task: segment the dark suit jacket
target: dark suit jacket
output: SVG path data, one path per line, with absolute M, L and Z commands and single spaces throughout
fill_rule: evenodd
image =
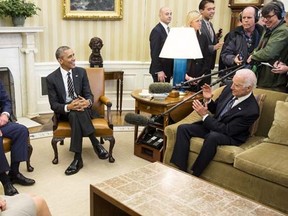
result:
M 210 72 L 210 68 L 207 63 L 208 59 L 209 59 L 208 42 L 206 36 L 197 32 L 197 37 L 202 54 L 203 58 L 201 59 L 189 59 L 187 62 L 187 74 L 192 77 L 199 77 L 203 75 L 204 73 L 205 75 L 208 74 Z M 210 84 L 209 79 L 208 80 L 204 80 L 199 83 L 198 86 L 201 87 L 206 81 L 209 85 Z
M 13 142 L 13 146 L 11 149 L 11 163 L 16 162 L 22 161 L 26 161 L 28 156 L 27 143 L 28 133 L 28 129 L 25 127 L 17 123 L 12 122 L 8 122 L 8 123 L 0 128 L 3 134 L 0 138 L 0 173 L 2 173 L 10 170 L 10 168 L 4 151 L 3 140 L 4 137 L 12 138 Z M 10 119 L 12 114 L 12 104 L 10 99 L 1 81 L 0 82 L 0 114 L 3 112 L 8 112 L 10 115 Z M 27 134 L 22 132 L 26 132 L 27 129 Z
M 4 86 L 0 80 L 0 115 L 3 112 L 8 112 L 10 115 L 12 111 L 12 106 L 11 101 L 4 87 Z
M 66 115 L 64 108 L 66 104 L 66 97 L 65 88 L 60 68 L 48 75 L 46 79 L 48 92 L 49 101 L 51 109 L 57 114 Z M 85 69 L 79 67 L 75 67 L 72 71 L 73 83 L 75 91 L 76 94 L 81 96 L 85 98 L 86 99 L 90 99 L 93 103 L 94 97 L 91 91 L 87 75 Z
M 209 31 L 204 20 L 201 20 L 201 31 L 206 37 L 208 42 L 209 48 L 209 58 L 208 65 L 210 65 L 210 69 L 214 69 L 216 57 L 216 51 L 214 51 L 213 47 L 217 42 L 215 32 L 212 24 L 210 21 L 210 24 L 214 34 L 214 39 L 212 42 Z
M 167 77 L 169 77 L 169 78 L 173 76 L 173 59 L 171 59 L 159 58 L 160 53 L 167 37 L 167 35 L 166 31 L 160 22 L 152 29 L 149 39 L 150 43 L 150 50 L 151 62 L 149 72 L 152 76 L 156 74 L 155 73 L 160 71 L 164 71 Z
M 212 101 L 208 104 L 208 108 L 210 112 L 214 114 L 215 117 L 209 116 L 203 121 L 203 126 L 210 130 L 225 134 L 232 138 L 236 141 L 241 143 L 245 142 L 249 135 L 249 128 L 259 116 L 259 107 L 254 95 L 252 94 L 245 100 L 235 106 L 230 110 L 224 114 L 220 120 L 216 120 L 222 110 L 230 99 L 233 97 L 230 87 L 231 85 L 225 87 L 223 91 L 219 97 L 216 101 Z

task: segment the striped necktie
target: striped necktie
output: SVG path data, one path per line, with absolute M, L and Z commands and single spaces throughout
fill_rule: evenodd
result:
M 68 96 L 74 100 L 76 98 L 74 94 L 74 89 L 72 79 L 70 75 L 71 75 L 71 72 L 68 72 L 67 74 L 67 78 L 68 92 Z

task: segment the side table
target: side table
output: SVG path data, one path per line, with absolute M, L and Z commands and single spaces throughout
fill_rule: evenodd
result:
M 116 105 L 117 111 L 118 113 L 119 103 L 119 86 L 120 88 L 120 107 L 119 112 L 120 110 L 120 117 L 122 113 L 122 106 L 123 90 L 123 79 L 124 71 L 105 71 L 104 76 L 106 81 L 107 80 L 117 80 L 117 100 Z
M 138 94 L 143 90 L 139 89 L 134 91 L 130 94 L 135 100 L 135 113 L 138 114 L 142 111 L 153 115 L 157 115 L 162 114 L 168 110 L 182 101 L 186 99 L 193 94 L 192 92 L 185 95 L 187 96 L 173 98 L 168 96 L 164 101 L 147 98 L 143 98 Z M 144 144 L 137 143 L 138 131 L 138 127 L 136 124 L 134 132 L 134 153 L 135 155 L 152 162 L 158 161 L 162 161 L 166 146 L 166 138 L 163 134 L 163 146 L 161 149 L 157 149 Z M 183 116 L 187 115 L 192 112 L 192 107 L 191 103 L 194 99 L 188 100 L 184 103 L 178 107 L 170 113 L 163 116 L 163 126 L 162 131 L 169 124 L 169 120 L 172 115 L 176 116 Z M 196 96 L 197 99 L 199 99 L 203 96 L 198 95 L 200 96 Z M 187 109 L 188 106 L 191 109 Z

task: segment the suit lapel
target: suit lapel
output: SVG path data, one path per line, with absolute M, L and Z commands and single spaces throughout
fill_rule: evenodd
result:
M 66 92 L 63 79 L 60 68 L 57 71 L 56 75 L 55 73 L 56 80 L 55 78 L 58 88 L 59 86 L 59 92 L 61 92 L 61 95 L 64 102 L 66 100 L 66 96 L 65 92 Z
M 209 44 L 213 44 L 213 41 L 211 40 L 210 33 L 204 20 L 202 20 L 202 26 L 201 28 L 204 33 L 209 41 Z M 210 25 L 212 29 L 214 36 L 214 41 L 215 39 L 215 34 L 213 26 L 211 22 L 210 21 Z
M 255 97 L 254 96 L 252 93 L 248 98 L 238 104 L 231 109 L 232 110 L 227 111 L 227 114 L 231 115 L 233 115 L 237 113 L 238 112 L 240 112 L 245 109 L 245 106 L 246 108 L 249 104 L 251 100 L 251 96 Z M 223 115 L 224 117 L 226 114 L 226 113 Z
M 220 107 L 217 109 L 217 116 L 220 115 L 220 114 L 226 105 L 232 98 L 233 96 L 231 92 L 228 94 L 227 95 L 224 100 L 220 102 L 218 106 Z
M 158 27 L 162 35 L 166 38 L 167 37 L 167 33 L 165 29 L 161 23 L 158 23 Z
M 216 36 L 213 25 L 210 21 L 210 25 L 213 33 L 213 38 L 214 38 L 213 42 L 216 41 Z
M 75 68 L 73 70 L 72 68 L 72 73 L 73 81 L 74 89 L 77 96 L 80 94 L 80 82 L 79 77 L 80 79 L 79 75 L 79 71 Z

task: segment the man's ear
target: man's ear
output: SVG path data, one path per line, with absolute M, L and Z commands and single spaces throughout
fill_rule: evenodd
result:
M 203 9 L 201 9 L 199 11 L 201 15 L 203 13 Z

